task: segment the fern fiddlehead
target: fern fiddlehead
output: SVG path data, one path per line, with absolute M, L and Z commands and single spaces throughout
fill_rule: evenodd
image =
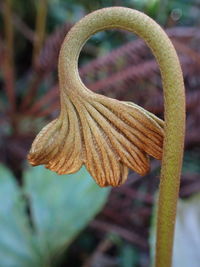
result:
M 38 135 L 33 143 L 28 159 L 32 165 L 44 164 L 50 169 L 60 174 L 75 172 L 84 164 L 99 185 L 104 186 L 110 185 L 117 186 L 121 184 L 126 180 L 129 167 L 144 176 L 149 170 L 149 155 L 162 160 L 161 179 L 160 183 L 157 231 L 156 267 L 171 267 L 174 225 L 176 213 L 176 205 L 178 196 L 182 161 L 185 126 L 185 100 L 182 73 L 177 55 L 169 39 L 159 25 L 143 13 L 131 9 L 120 7 L 113 7 L 96 11 L 85 17 L 73 27 L 67 35 L 62 45 L 59 57 L 59 75 L 61 110 L 59 117 L 44 128 Z M 164 91 L 165 115 L 165 123 L 152 114 L 137 105 L 108 98 L 91 92 L 81 81 L 78 71 L 78 58 L 82 47 L 89 37 L 99 31 L 113 28 L 124 29 L 139 35 L 151 49 L 156 58 L 160 68 Z

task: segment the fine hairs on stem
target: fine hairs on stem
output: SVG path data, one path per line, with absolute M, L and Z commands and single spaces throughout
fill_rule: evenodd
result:
M 118 7 L 112 7 L 96 11 L 86 16 L 71 29 L 64 40 L 59 57 L 59 74 L 61 109 L 59 117 L 43 128 L 34 141 L 28 159 L 32 165 L 44 164 L 48 168 L 60 174 L 75 172 L 84 164 L 93 177 L 100 186 L 118 186 L 126 180 L 129 167 L 142 175 L 149 171 L 148 154 L 158 159 L 162 158 L 162 163 L 158 204 L 156 250 L 155 267 L 171 267 L 174 229 L 182 163 L 185 126 L 185 103 L 184 86 L 181 68 L 174 47 L 165 33 L 157 23 L 143 13 L 128 8 Z M 165 118 L 164 122 L 151 113 L 136 105 L 108 98 L 94 93 L 87 89 L 80 79 L 78 71 L 78 59 L 81 49 L 90 36 L 99 31 L 113 28 L 127 30 L 136 34 L 143 39 L 152 51 L 160 68 L 164 93 Z

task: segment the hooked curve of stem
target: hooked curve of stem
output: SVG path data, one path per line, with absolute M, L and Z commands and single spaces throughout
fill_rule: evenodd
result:
M 185 101 L 184 86 L 181 68 L 176 52 L 171 42 L 159 25 L 143 13 L 128 8 L 118 7 L 112 7 L 96 11 L 86 16 L 75 25 L 66 36 L 60 51 L 58 68 L 60 93 L 61 111 L 59 117 L 43 128 L 33 142 L 28 158 L 29 162 L 33 165 L 45 164 L 46 167 L 60 174 L 72 173 L 78 171 L 83 164 L 100 186 L 118 186 L 126 181 L 129 168 L 144 176 L 150 169 L 149 155 L 162 160 L 161 176 L 159 192 L 157 222 L 156 252 L 155 267 L 170 267 L 172 262 L 174 228 L 182 162 L 185 127 Z M 136 34 L 145 41 L 152 51 L 160 68 L 164 92 L 164 111 L 165 123 L 154 115 L 135 104 L 105 97 L 90 91 L 81 81 L 78 70 L 78 59 L 81 49 L 90 36 L 99 31 L 116 28 L 127 30 Z
M 146 15 L 135 10 L 121 7 L 113 7 L 99 10 L 88 15 L 75 25 L 66 37 L 61 48 L 59 59 L 59 74 L 60 88 L 64 90 L 65 81 L 68 80 L 71 90 L 76 87 L 76 93 L 81 94 L 82 89 L 88 90 L 81 81 L 78 71 L 78 57 L 83 46 L 90 36 L 100 31 L 108 29 L 123 29 L 135 33 L 145 41 L 152 51 L 160 68 L 164 93 L 165 123 L 165 135 L 163 149 L 162 165 L 160 182 L 158 206 L 157 225 L 156 257 L 155 264 L 156 267 L 167 267 L 171 266 L 173 243 L 173 237 L 176 214 L 176 208 L 180 182 L 180 176 L 182 164 L 183 150 L 185 127 L 185 101 L 184 86 L 181 68 L 176 52 L 171 42 L 165 33 L 158 24 Z M 61 98 L 61 106 L 62 104 L 62 96 Z

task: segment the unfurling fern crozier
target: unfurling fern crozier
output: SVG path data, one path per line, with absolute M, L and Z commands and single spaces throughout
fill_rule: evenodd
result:
M 109 185 L 118 186 L 126 181 L 129 168 L 141 175 L 145 175 L 150 169 L 149 155 L 157 159 L 161 159 L 162 153 L 164 130 L 164 122 L 151 113 L 133 103 L 120 101 L 103 96 L 90 91 L 82 82 L 79 76 L 78 69 L 78 58 L 82 47 L 91 34 L 106 28 L 115 28 L 111 21 L 110 14 L 114 15 L 117 22 L 122 19 L 121 12 L 130 12 L 130 9 L 116 8 L 102 10 L 104 12 L 104 20 L 101 16 L 102 13 L 98 11 L 85 17 L 70 30 L 65 38 L 60 51 L 58 68 L 60 93 L 61 111 L 59 117 L 44 127 L 33 142 L 31 150 L 28 156 L 29 162 L 33 165 L 37 165 L 44 164 L 47 168 L 60 174 L 67 174 L 77 172 L 83 164 L 101 187 Z M 103 22 L 98 23 L 99 19 Z
M 74 97 L 69 95 L 64 92 L 61 95 L 62 99 L 61 112 L 59 117 L 43 128 L 34 141 L 30 152 L 28 156 L 29 162 L 33 165 L 37 165 L 44 164 L 47 168 L 60 174 L 67 174 L 76 172 L 84 164 L 98 184 L 103 187 L 109 185 L 118 186 L 126 181 L 129 168 L 141 175 L 148 173 L 150 166 L 149 159 L 149 155 L 157 159 L 161 159 L 164 130 L 163 131 L 164 122 L 151 113 L 147 111 L 135 104 L 128 102 L 123 102 L 90 92 L 86 92 L 82 91 L 82 95 Z

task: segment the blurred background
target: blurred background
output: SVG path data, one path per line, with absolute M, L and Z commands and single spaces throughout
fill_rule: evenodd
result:
M 175 239 L 175 255 L 174 266 L 197 267 L 200 261 L 200 195 L 200 39 L 200 0 L 114 0 L 100 1 L 79 0 L 75 1 L 69 0 L 0 0 L 0 7 L 0 212 L 0 267 L 46 266 L 121 267 L 150 267 L 150 249 L 154 234 L 154 204 L 159 181 L 160 162 L 152 159 L 150 175 L 142 177 L 130 171 L 128 181 L 119 188 L 98 188 L 84 168 L 74 175 L 59 176 L 41 167 L 32 168 L 27 164 L 26 156 L 33 140 L 41 128 L 59 115 L 59 98 L 57 68 L 59 49 L 66 34 L 75 22 L 96 9 L 112 6 L 123 6 L 140 10 L 154 19 L 166 30 L 176 49 L 182 66 L 186 89 L 187 105 L 187 129 L 185 143 L 185 152 L 181 184 L 177 223 L 177 235 Z M 163 119 L 163 93 L 159 69 L 154 57 L 143 41 L 131 33 L 120 30 L 110 30 L 97 33 L 88 40 L 81 52 L 79 60 L 79 73 L 85 85 L 93 91 L 121 100 L 133 101 Z

